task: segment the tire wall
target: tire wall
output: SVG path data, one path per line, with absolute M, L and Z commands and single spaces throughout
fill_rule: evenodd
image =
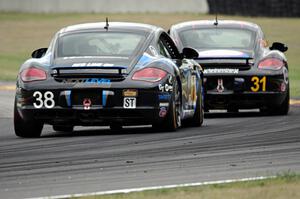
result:
M 231 15 L 255 16 L 281 17 L 300 17 L 300 0 L 208 0 L 209 12 L 211 14 L 215 14 L 216 12 L 220 14 Z

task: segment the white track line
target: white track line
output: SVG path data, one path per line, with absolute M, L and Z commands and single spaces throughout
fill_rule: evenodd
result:
M 206 185 L 221 184 L 249 181 L 260 180 L 274 178 L 277 176 L 261 176 L 259 177 L 244 178 L 238 179 L 233 179 L 216 181 L 212 181 L 193 183 L 182 184 L 172 185 L 159 186 L 147 187 L 138 188 L 124 189 L 107 191 L 93 192 L 87 193 L 73 194 L 65 195 L 49 196 L 43 197 L 29 198 L 32 199 L 60 199 L 64 198 L 81 197 L 92 196 L 99 195 L 118 194 L 136 192 L 140 192 L 145 191 L 162 189 L 179 188 L 183 187 L 200 186 Z

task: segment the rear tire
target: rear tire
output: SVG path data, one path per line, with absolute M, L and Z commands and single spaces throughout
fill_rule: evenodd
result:
M 269 107 L 265 108 L 267 109 L 263 109 L 260 111 L 269 115 L 287 115 L 289 111 L 289 104 L 290 98 L 289 87 L 287 93 L 287 94 L 284 100 L 281 104 L 281 105 Z
M 287 115 L 289 111 L 289 104 L 290 98 L 289 87 L 287 93 L 287 94 L 284 100 L 281 105 L 274 108 L 271 113 L 273 113 L 275 115 Z
M 26 138 L 37 138 L 41 135 L 43 127 L 43 123 L 42 123 L 31 118 L 29 119 L 24 120 L 20 115 L 16 105 L 16 101 L 15 100 L 14 109 L 14 125 L 15 135 L 19 137 Z
M 192 118 L 191 118 L 184 120 L 184 124 L 185 126 L 194 127 L 198 127 L 202 126 L 204 117 L 204 104 L 202 96 L 202 84 L 200 84 L 198 88 L 197 95 L 197 99 L 195 112 Z
M 174 131 L 181 126 L 181 111 L 180 113 L 181 107 L 180 92 L 178 88 L 178 84 L 176 80 L 175 80 L 173 85 L 172 102 L 169 107 L 169 109 L 166 117 L 165 120 L 162 125 L 163 129 L 167 131 Z
M 57 125 L 53 125 L 53 130 L 59 132 L 73 132 L 74 127 L 73 126 L 69 126 Z

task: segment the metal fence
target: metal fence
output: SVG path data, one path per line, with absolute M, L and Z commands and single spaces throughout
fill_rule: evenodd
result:
M 257 16 L 261 16 L 284 17 L 300 17 L 300 0 L 207 0 L 209 7 L 209 13 L 213 14 L 217 13 L 222 14 L 234 15 Z

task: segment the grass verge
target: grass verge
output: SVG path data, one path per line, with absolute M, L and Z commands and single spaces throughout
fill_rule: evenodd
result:
M 300 175 L 292 174 L 283 174 L 285 175 L 280 175 L 275 178 L 262 180 L 241 182 L 222 184 L 209 185 L 205 186 L 189 187 L 169 189 L 152 190 L 152 191 L 135 192 L 126 194 L 117 194 L 97 196 L 80 197 L 80 199 L 154 199 L 204 199 L 208 198 L 217 199 L 283 199 L 296 199 L 300 198 Z
M 191 20 L 210 19 L 214 19 L 213 15 L 191 14 L 187 13 L 183 14 L 176 13 L 172 14 L 147 13 L 145 14 L 138 13 L 118 14 L 36 14 L 14 13 L 0 13 L 0 67 L 1 71 L 0 76 L 0 80 L 14 81 L 20 64 L 25 60 L 30 57 L 31 52 L 36 49 L 42 47 L 47 47 L 54 33 L 65 26 L 74 24 L 90 22 L 104 21 L 107 15 L 110 21 L 126 21 L 148 23 L 160 26 L 167 30 L 172 24 Z M 224 19 L 243 20 L 253 22 L 259 24 L 263 29 L 270 43 L 276 41 L 280 41 L 288 45 L 289 49 L 286 54 L 289 61 L 291 85 L 291 96 L 300 96 L 300 58 L 299 54 L 300 50 L 300 42 L 298 34 L 300 31 L 300 18 L 276 18 L 225 16 L 219 16 L 220 19 Z

